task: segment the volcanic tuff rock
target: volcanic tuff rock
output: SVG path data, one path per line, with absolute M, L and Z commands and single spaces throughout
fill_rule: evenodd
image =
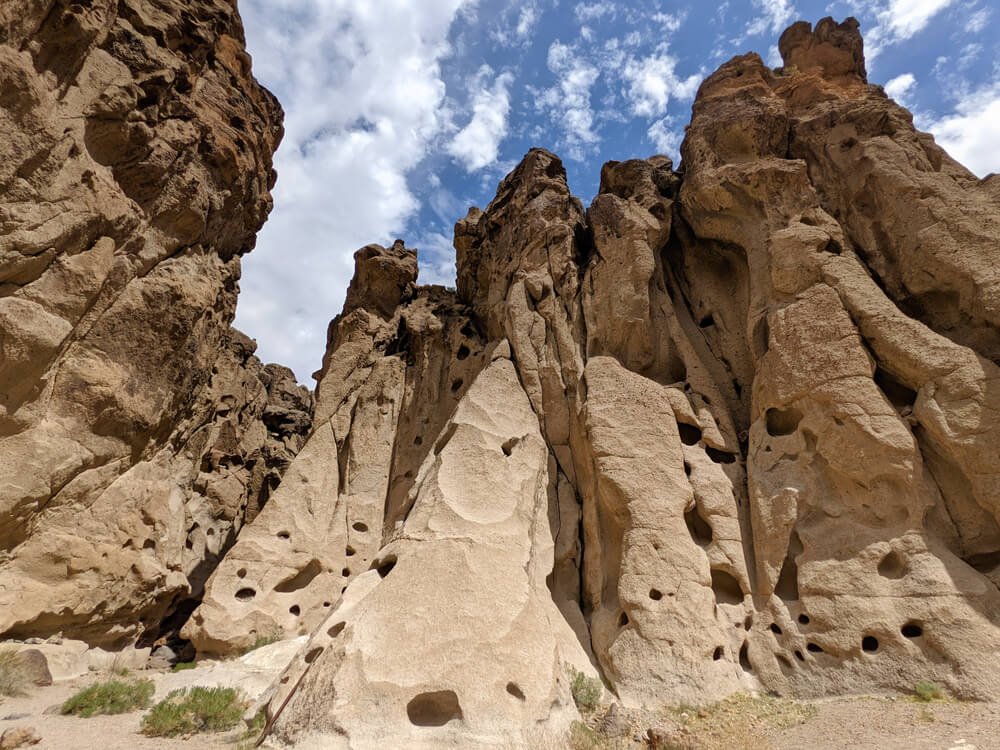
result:
M 755 53 L 732 59 L 701 84 L 677 171 L 665 156 L 604 165 L 599 194 L 587 209 L 570 194 L 559 158 L 537 148 L 504 180 L 486 211 L 473 208 L 456 226 L 458 291 L 417 285 L 417 254 L 402 243 L 361 248 L 343 311 L 331 324 L 315 401 L 280 368 L 258 364 L 247 339 L 229 329 L 238 263 L 267 207 L 265 174 L 277 134 L 277 105 L 249 79 L 231 5 L 191 2 L 175 22 L 157 5 L 128 2 L 1 18 L 10 25 L 2 71 L 34 94 L 3 102 L 15 158 L 5 177 L 3 379 L 0 619 L 8 634 L 63 629 L 102 643 L 174 626 L 198 604 L 181 631 L 203 653 L 232 654 L 263 638 L 304 636 L 304 646 L 263 698 L 270 744 L 331 748 L 529 746 L 563 730 L 576 715 L 567 667 L 601 678 L 626 706 L 708 701 L 747 688 L 804 696 L 908 689 L 930 679 L 963 698 L 996 696 L 1000 686 L 1000 177 L 978 179 L 913 128 L 911 116 L 867 81 L 857 22 L 795 23 L 779 39 L 785 67 L 772 71 Z M 60 136 L 52 113 L 84 113 Z
M 274 98 L 253 80 L 234 3 L 224 0 L 97 0 L 87 3 L 3 0 L 0 7 L 0 342 L 0 635 L 17 638 L 61 632 L 96 644 L 113 645 L 157 635 L 166 616 L 199 590 L 243 523 L 261 507 L 308 430 L 312 396 L 282 367 L 260 365 L 249 339 L 229 327 L 236 301 L 240 254 L 248 251 L 271 206 L 271 155 L 281 136 L 281 110 Z

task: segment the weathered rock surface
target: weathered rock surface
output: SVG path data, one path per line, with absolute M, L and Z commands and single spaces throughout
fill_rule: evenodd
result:
M 284 368 L 264 367 L 252 356 L 254 343 L 229 327 L 235 308 L 240 255 L 253 247 L 255 234 L 270 210 L 271 155 L 281 135 L 281 108 L 253 79 L 234 2 L 219 0 L 193 2 L 84 2 L 0 2 L 0 156 L 0 636 L 20 638 L 61 632 L 96 644 L 120 645 L 140 637 L 155 638 L 166 617 L 199 591 L 242 523 L 260 508 L 307 431 L 312 400 Z

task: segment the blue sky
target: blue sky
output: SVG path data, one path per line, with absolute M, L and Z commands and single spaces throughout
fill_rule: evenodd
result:
M 563 157 L 572 191 L 588 204 L 596 192 L 603 162 L 666 153 L 677 162 L 679 145 L 700 80 L 734 55 L 756 50 L 771 66 L 781 65 L 776 46 L 781 31 L 793 21 L 857 16 L 865 36 L 869 78 L 914 112 L 917 124 L 981 177 L 1000 169 L 1000 4 L 995 0 L 730 0 L 723 2 L 636 0 L 240 0 L 255 76 L 276 94 L 286 110 L 286 137 L 276 156 L 275 209 L 244 266 L 236 325 L 259 341 L 258 357 L 290 366 L 305 385 L 322 361 L 327 323 L 340 309 L 353 269 L 353 251 L 370 242 L 385 244 L 400 236 L 419 250 L 420 282 L 454 285 L 453 225 L 473 204 L 485 208 L 501 179 L 533 145 L 548 148 Z

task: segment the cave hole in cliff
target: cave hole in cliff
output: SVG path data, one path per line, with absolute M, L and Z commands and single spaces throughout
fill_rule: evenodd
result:
M 752 673 L 754 670 L 753 666 L 748 657 L 748 642 L 744 641 L 739 652 L 739 663 L 741 667 L 745 672 Z
M 471 354 L 469 347 L 464 344 L 462 344 L 457 351 L 456 357 L 459 361 L 464 360 Z
M 862 649 L 866 652 L 876 652 L 879 647 L 879 642 L 877 638 L 871 635 L 863 636 L 862 643 Z
M 629 617 L 627 613 L 623 611 L 620 615 L 618 619 L 618 627 L 623 628 L 628 625 L 630 621 Z
M 832 238 L 830 238 L 823 247 L 823 251 L 830 254 L 840 255 L 842 252 L 842 247 L 837 241 Z
M 784 601 L 795 601 L 799 599 L 797 556 L 803 552 L 803 546 L 797 533 L 793 530 L 790 536 L 788 549 L 773 592 Z
M 342 569 L 342 577 L 346 577 L 344 578 L 350 577 L 351 573 L 350 569 L 346 567 Z
M 257 592 L 251 588 L 241 588 L 236 592 L 235 597 L 237 600 L 244 601 L 248 601 L 254 598 Z
M 350 557 L 356 554 L 356 550 L 351 546 L 347 546 L 345 549 L 345 556 Z
M 573 259 L 578 268 L 578 273 L 582 276 L 593 257 L 598 254 L 593 229 L 588 223 L 579 223 L 574 229 L 574 248 Z
M 714 650 L 713 655 L 713 661 L 717 661 L 721 660 L 724 654 L 724 650 L 721 645 Z
M 807 650 L 813 653 L 824 653 L 824 649 L 817 644 L 813 642 L 809 642 L 807 645 Z
M 318 560 L 313 559 L 303 568 L 291 576 L 285 579 L 275 586 L 274 591 L 281 593 L 290 593 L 306 587 L 320 574 L 322 567 Z
M 766 429 L 769 435 L 776 437 L 790 435 L 796 431 L 803 416 L 799 409 L 791 408 L 784 410 L 776 408 L 769 408 L 766 412 L 765 418 L 766 424 Z
M 705 547 L 710 544 L 713 538 L 712 528 L 701 515 L 696 502 L 684 513 L 684 519 L 692 539 L 698 546 Z
M 281 531 L 276 534 L 277 538 L 284 540 L 289 540 L 290 538 L 290 533 L 287 531 Z
M 361 521 L 357 521 L 352 524 L 352 529 L 361 533 L 364 533 L 368 531 L 368 525 Z
M 391 555 L 372 563 L 380 578 L 386 578 L 396 565 L 397 559 L 395 555 Z
M 781 627 L 775 623 L 770 623 L 770 629 L 774 634 L 779 635 L 783 634 Z
M 794 653 L 794 654 L 797 660 L 804 662 L 805 661 L 804 656 L 801 651 L 797 650 Z
M 885 578 L 896 580 L 904 577 L 907 572 L 907 566 L 905 561 L 899 553 L 894 550 L 884 556 L 878 565 L 878 573 Z
M 658 601 L 662 599 L 662 592 L 655 588 L 651 588 L 649 592 L 649 598 L 655 601 Z
M 289 608 L 289 613 L 297 618 L 300 614 L 301 610 L 298 605 L 294 605 Z
M 736 456 L 732 453 L 716 449 L 710 446 L 705 446 L 706 453 L 713 462 L 723 464 L 733 464 L 736 460 Z
M 688 461 L 684 461 L 683 466 L 684 466 L 685 474 L 690 477 L 692 471 L 692 467 Z
M 322 647 L 315 647 L 306 654 L 304 658 L 306 664 L 310 664 L 315 661 L 318 656 L 322 653 L 323 649 Z
M 515 437 L 508 440 L 503 443 L 501 447 L 503 452 L 505 456 L 510 456 L 512 453 L 514 447 L 520 442 L 520 438 Z
M 712 568 L 711 573 L 711 585 L 716 598 L 717 603 L 724 604 L 739 604 L 743 602 L 744 598 L 744 594 L 737 579 L 731 574 L 724 570 Z
M 347 624 L 344 622 L 338 622 L 329 628 L 327 632 L 328 636 L 332 638 L 336 638 L 343 630 Z
M 526 700 L 525 695 L 521 689 L 516 683 L 512 682 L 508 682 L 506 686 L 506 692 L 512 696 L 522 701 Z
M 705 328 L 713 326 L 715 323 L 713 316 L 710 312 L 700 320 L 698 324 L 700 328 Z
M 677 426 L 681 441 L 686 445 L 694 445 L 698 443 L 702 436 L 702 430 L 697 426 L 679 422 Z
M 753 622 L 753 618 L 752 614 L 747 614 L 743 622 L 744 630 L 748 631 L 751 629 Z
M 902 626 L 901 631 L 903 636 L 909 639 L 914 639 L 923 636 L 923 630 L 921 625 L 915 622 L 908 622 Z
M 415 446 L 419 446 L 423 443 L 422 437 L 418 435 L 414 439 L 413 443 Z
M 809 625 L 810 619 L 807 615 L 803 613 L 798 616 L 798 623 L 805 625 Z
M 332 604 L 332 603 L 328 601 L 324 601 L 322 604 L 322 605 L 324 608 L 328 608 L 333 605 Z
M 420 693 L 408 702 L 406 707 L 407 715 L 411 723 L 417 726 L 443 726 L 452 720 L 461 720 L 464 716 L 456 693 L 451 690 L 436 691 Z
M 463 378 L 458 378 L 453 381 L 451 385 L 451 391 L 456 394 L 462 387 L 464 383 Z
M 147 539 L 143 542 L 142 549 L 147 550 L 156 550 L 156 544 L 154 540 L 150 539 Z
M 916 392 L 909 388 L 888 372 L 881 367 L 877 367 L 874 378 L 875 382 L 891 404 L 898 410 L 913 406 L 917 397 Z
M 238 578 L 245 578 L 247 574 L 247 569 L 245 568 L 240 568 L 237 572 L 236 574 Z

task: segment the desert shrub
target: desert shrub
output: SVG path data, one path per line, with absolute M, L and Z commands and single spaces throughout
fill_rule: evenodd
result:
M 244 655 L 248 654 L 253 651 L 260 648 L 277 642 L 279 638 L 273 635 L 259 636 L 253 644 L 246 648 L 244 652 Z
M 235 728 L 241 720 L 244 708 L 241 694 L 236 689 L 218 687 L 212 688 L 194 687 L 172 691 L 166 698 L 155 705 L 142 721 L 141 732 L 146 735 L 171 737 L 199 732 L 216 732 Z
M 944 695 L 942 688 L 938 684 L 928 681 L 918 681 L 915 686 L 914 691 L 916 699 L 920 701 L 927 702 L 943 699 Z
M 570 688 L 574 701 L 579 709 L 589 711 L 594 709 L 599 703 L 603 690 L 600 680 L 588 677 L 583 673 L 572 667 L 567 668 L 571 679 Z
M 61 713 L 74 715 L 86 718 L 101 714 L 121 714 L 148 707 L 155 690 L 153 683 L 148 680 L 110 680 L 96 683 L 79 691 L 67 700 L 61 707 Z
M 171 670 L 173 672 L 178 672 L 197 668 L 197 663 L 192 661 L 193 662 L 179 662 L 174 665 Z
M 0 696 L 12 696 L 23 695 L 27 686 L 27 682 L 24 676 L 20 658 L 15 650 L 7 648 L 8 649 L 0 649 Z

